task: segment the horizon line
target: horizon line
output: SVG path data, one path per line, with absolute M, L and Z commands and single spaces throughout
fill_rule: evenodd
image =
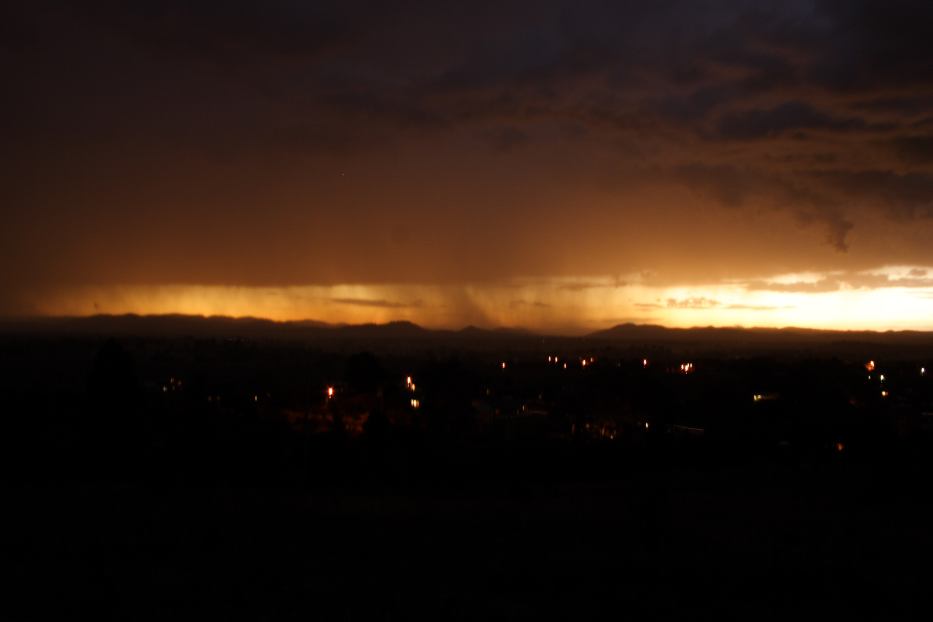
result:
M 282 320 L 252 315 L 165 313 L 144 314 L 129 312 L 125 313 L 98 313 L 83 315 L 53 315 L 45 314 L 0 316 L 0 323 L 9 323 L 39 321 L 54 321 L 131 318 L 146 319 L 165 319 L 170 318 L 206 320 L 257 321 L 279 326 L 313 324 L 322 329 L 335 329 L 359 327 L 385 327 L 395 325 L 408 325 L 425 331 L 438 332 L 460 332 L 471 329 L 499 332 L 512 331 L 540 337 L 585 337 L 594 336 L 620 327 L 653 328 L 671 331 L 722 330 L 761 331 L 793 331 L 825 333 L 895 334 L 913 333 L 933 335 L 933 330 L 913 329 L 887 329 L 815 328 L 795 325 L 769 326 L 732 324 L 728 325 L 713 325 L 671 326 L 655 323 L 622 322 L 601 328 L 585 329 L 576 334 L 546 330 L 541 330 L 518 326 L 469 324 L 457 326 L 430 326 L 403 319 L 391 320 L 383 322 L 335 323 L 310 318 Z

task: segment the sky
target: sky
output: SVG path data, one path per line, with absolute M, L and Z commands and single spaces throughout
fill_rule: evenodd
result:
M 933 3 L 926 1 L 652 1 L 341 2 L 152 0 L 67 2 L 32 0 L 0 7 L 0 65 L 6 82 L 0 106 L 0 315 L 87 315 L 99 313 L 190 313 L 359 323 L 409 320 L 431 327 L 516 326 L 575 334 L 627 322 L 680 326 L 721 325 L 933 330 Z

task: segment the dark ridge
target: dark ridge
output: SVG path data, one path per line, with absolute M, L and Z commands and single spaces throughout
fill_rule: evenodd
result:
M 694 327 L 690 328 L 669 328 L 657 325 L 622 324 L 580 337 L 541 334 L 514 327 L 482 328 L 471 325 L 459 330 L 428 329 L 408 321 L 396 321 L 383 324 L 332 324 L 311 320 L 281 322 L 253 317 L 125 314 L 78 317 L 49 317 L 0 319 L 0 334 L 10 335 L 82 337 L 167 337 L 230 338 L 353 343 L 357 342 L 466 345 L 481 344 L 529 348 L 547 338 L 549 347 L 588 348 L 599 346 L 655 346 L 707 351 L 748 350 L 836 349 L 841 352 L 879 347 L 925 349 L 933 348 L 933 333 L 916 331 L 841 331 L 795 328 Z
M 482 328 L 473 325 L 470 325 L 455 332 L 456 335 L 467 337 L 511 336 L 534 336 L 535 333 L 526 329 L 510 327 Z
M 869 339 L 889 339 L 893 337 L 902 337 L 906 339 L 933 338 L 933 333 L 917 331 L 865 331 L 827 330 L 792 327 L 773 328 L 753 327 L 712 327 L 670 328 L 657 325 L 640 325 L 628 323 L 618 325 L 611 328 L 590 333 L 585 337 L 596 339 L 613 338 L 617 339 L 672 338 L 692 337 L 699 338 L 714 338 L 719 339 L 733 337 L 764 339 L 783 339 L 789 337 L 822 340 L 831 339 L 854 340 Z
M 376 324 L 372 323 L 356 325 L 346 325 L 331 329 L 343 336 L 350 336 L 360 338 L 374 338 L 378 339 L 393 338 L 422 338 L 430 335 L 431 331 L 409 321 L 396 321 L 383 324 Z
M 715 346 L 799 347 L 806 346 L 855 345 L 859 344 L 870 345 L 913 346 L 933 347 L 933 333 L 918 331 L 857 331 L 825 330 L 794 327 L 775 328 L 709 327 L 671 328 L 655 325 L 638 325 L 629 323 L 618 325 L 609 329 L 591 333 L 585 337 L 590 340 L 607 342 L 615 344 L 625 343 L 630 344 L 648 343 L 657 344 L 689 344 L 697 346 Z

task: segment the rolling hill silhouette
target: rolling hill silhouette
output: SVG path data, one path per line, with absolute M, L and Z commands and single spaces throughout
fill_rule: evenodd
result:
M 696 327 L 692 328 L 672 328 L 656 325 L 623 324 L 575 337 L 537 333 L 519 328 L 482 328 L 471 325 L 459 330 L 426 328 L 405 320 L 380 324 L 331 324 L 310 320 L 280 322 L 251 317 L 168 315 L 139 315 L 129 314 L 79 317 L 45 317 L 10 319 L 0 322 L 0 333 L 25 335 L 228 338 L 271 340 L 279 339 L 315 342 L 371 342 L 448 343 L 453 346 L 490 345 L 530 345 L 546 343 L 550 345 L 587 344 L 594 346 L 634 346 L 647 345 L 709 349 L 768 349 L 872 346 L 933 348 L 933 333 L 914 331 L 842 331 L 795 328 Z

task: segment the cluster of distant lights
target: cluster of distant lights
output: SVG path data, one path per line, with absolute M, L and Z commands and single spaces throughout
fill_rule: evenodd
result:
M 870 372 L 875 371 L 876 367 L 876 364 L 874 360 L 869 360 L 865 365 L 865 369 Z M 888 397 L 889 394 L 887 390 L 881 390 L 881 397 L 884 398 Z M 880 374 L 879 380 L 883 383 L 885 380 L 884 374 Z M 872 374 L 870 373 L 869 374 L 867 379 L 870 381 L 872 380 Z
M 872 372 L 876 370 L 876 364 L 874 360 L 869 360 L 864 366 L 867 371 Z M 886 388 L 882 388 L 880 394 L 882 398 L 886 398 L 890 396 L 890 392 Z M 887 379 L 886 375 L 883 373 L 879 373 L 878 379 L 881 384 L 885 383 Z M 921 377 L 925 377 L 927 371 L 925 366 L 921 366 L 919 370 L 919 374 Z M 870 372 L 867 378 L 870 382 L 872 379 L 872 375 Z
M 557 355 L 547 355 L 547 364 L 558 365 L 563 369 L 568 369 L 568 362 Z M 577 362 L 582 369 L 593 365 L 597 362 L 597 358 L 593 356 L 585 356 L 579 358 Z M 695 372 L 695 364 L 691 362 L 684 362 L 679 365 L 679 373 L 688 374 Z M 650 360 L 644 357 L 641 361 L 641 367 L 646 369 L 650 366 Z M 500 369 L 505 370 L 508 366 L 506 361 L 501 361 L 499 364 Z
M 559 356 L 553 355 L 549 355 L 547 358 L 548 363 L 553 364 L 562 364 L 564 368 L 567 368 L 567 362 L 562 360 Z M 588 357 L 581 357 L 579 360 L 580 365 L 584 367 L 588 365 L 594 364 L 596 361 L 596 357 L 590 356 Z
M 412 376 L 406 376 L 405 381 L 405 386 L 407 391 L 414 394 L 417 388 Z M 328 402 L 335 398 L 337 392 L 335 386 L 327 386 L 325 390 L 325 397 Z M 420 408 L 421 404 L 420 399 L 411 396 L 409 403 L 414 410 Z
M 867 371 L 872 372 L 876 370 L 876 364 L 874 360 L 869 360 L 864 366 Z M 880 396 L 883 398 L 887 398 L 890 394 L 887 389 L 882 389 L 880 392 Z M 879 382 L 884 383 L 886 379 L 885 374 L 881 373 L 879 376 Z M 872 375 L 870 372 L 867 378 L 870 382 L 872 379 Z
M 693 362 L 684 362 L 679 365 L 679 372 L 685 375 L 691 374 L 696 370 Z M 564 361 L 557 355 L 547 355 L 548 364 L 561 365 L 563 369 L 568 369 L 568 363 Z M 163 392 L 173 391 L 181 387 L 181 381 L 171 377 L 169 385 L 163 386 Z M 411 375 L 405 377 L 405 389 L 411 393 L 415 393 L 417 387 Z M 595 363 L 597 358 L 591 356 L 579 358 L 580 367 L 584 368 Z M 329 386 L 325 390 L 326 400 L 334 399 L 336 392 L 335 387 Z M 766 401 L 770 396 L 755 393 L 752 397 L 754 402 Z M 421 404 L 419 399 L 411 396 L 410 404 L 413 409 L 419 409 Z M 876 370 L 876 364 L 874 360 L 869 360 L 864 367 L 870 372 Z M 642 358 L 641 363 L 642 368 L 648 368 L 650 363 L 647 358 Z M 508 361 L 501 361 L 498 366 L 505 371 L 508 367 Z M 887 398 L 890 394 L 887 389 L 882 389 L 880 397 Z M 878 375 L 881 383 L 886 381 L 887 377 L 883 373 Z M 919 371 L 921 376 L 926 376 L 926 367 L 921 367 Z M 867 379 L 871 380 L 873 375 L 869 374 Z M 254 396 L 254 401 L 258 401 L 258 396 Z M 645 423 L 645 429 L 649 425 Z
M 412 376 L 405 376 L 405 388 L 411 395 L 409 402 L 412 409 L 419 409 L 421 405 L 420 399 L 414 397 L 417 387 Z M 162 391 L 166 393 L 181 390 L 183 384 L 181 380 L 171 376 L 167 384 L 162 386 Z M 568 368 L 567 361 L 562 361 L 558 355 L 550 355 L 546 358 L 549 364 L 562 365 L 563 370 Z M 679 365 L 679 372 L 686 375 L 692 373 L 695 369 L 693 362 L 684 362 Z M 325 390 L 325 397 L 328 402 L 335 398 L 337 392 L 335 386 L 327 386 Z M 579 358 L 580 367 L 584 368 L 595 363 L 596 359 L 592 356 Z M 757 393 L 752 396 L 754 403 L 774 398 L 770 395 Z M 869 360 L 864 366 L 868 372 L 875 372 L 877 367 L 875 360 Z M 834 444 L 835 451 L 841 452 L 846 448 L 842 442 L 838 442 Z M 881 398 L 888 398 L 891 394 L 885 387 L 880 392 Z M 888 380 L 884 373 L 879 373 L 878 380 L 882 385 Z M 646 368 L 650 365 L 648 358 L 642 358 L 641 363 L 642 368 Z M 208 396 L 208 401 L 220 401 L 220 395 L 216 396 Z M 499 365 L 504 371 L 508 366 L 507 361 L 501 361 Z M 924 366 L 919 369 L 920 376 L 926 376 L 926 367 Z M 259 402 L 259 394 L 254 394 L 251 401 Z M 643 423 L 645 431 L 650 430 L 650 425 L 647 421 Z M 872 380 L 872 374 L 868 373 L 868 380 Z M 615 438 L 614 431 L 610 437 Z
M 161 386 L 161 391 L 164 393 L 173 393 L 182 391 L 184 382 L 179 378 L 173 376 L 169 378 L 167 383 Z M 210 403 L 217 403 L 221 402 L 222 398 L 221 394 L 208 394 L 204 399 Z M 259 402 L 260 398 L 260 394 L 248 394 L 247 399 L 255 403 Z M 269 398 L 269 394 L 265 395 Z
M 891 393 L 885 384 L 889 379 L 887 375 L 880 372 L 877 376 L 877 380 L 882 387 L 880 393 L 880 398 L 887 398 L 891 396 Z M 876 371 L 877 367 L 875 360 L 869 360 L 863 366 L 869 373 L 866 378 L 871 382 L 874 376 L 871 372 Z M 758 402 L 771 399 L 775 399 L 773 395 L 766 395 L 757 393 L 752 396 L 753 402 Z M 925 366 L 919 367 L 919 374 L 922 378 L 926 376 L 927 370 Z M 842 451 L 841 447 L 836 450 Z
M 416 390 L 416 385 L 413 380 L 411 376 L 406 376 L 405 382 L 406 388 L 410 393 L 414 393 Z M 414 397 L 410 397 L 410 406 L 414 409 L 419 409 L 421 404 L 420 400 Z
M 162 392 L 166 393 L 181 390 L 183 384 L 181 379 L 170 377 L 168 383 L 162 386 Z M 693 373 L 696 367 L 693 362 L 684 362 L 679 365 L 679 372 L 685 375 Z M 556 355 L 548 355 L 547 360 L 548 364 L 561 365 L 563 369 L 568 369 L 568 364 Z M 414 394 L 417 388 L 412 376 L 405 376 L 405 386 L 407 391 Z M 596 358 L 591 356 L 579 358 L 580 366 L 584 368 L 595 363 Z M 332 400 L 336 395 L 336 388 L 328 385 L 325 390 L 326 401 Z M 867 371 L 871 372 L 875 371 L 877 366 L 875 360 L 869 360 L 864 366 Z M 759 402 L 772 398 L 763 394 L 757 393 L 752 396 L 754 402 Z M 417 397 L 410 397 L 410 406 L 414 409 L 420 408 L 421 402 Z M 887 376 L 881 372 L 878 376 L 879 382 L 883 384 L 887 381 Z M 890 392 L 884 387 L 880 392 L 882 398 L 890 397 Z M 648 358 L 642 358 L 641 363 L 642 368 L 647 368 L 650 364 Z M 220 400 L 220 396 L 210 395 L 207 399 L 212 402 Z M 502 370 L 508 369 L 508 362 L 501 361 L 499 365 Z M 927 370 L 923 365 L 919 370 L 920 376 L 926 376 Z M 251 401 L 259 402 L 259 394 L 254 394 Z M 868 380 L 872 380 L 872 373 L 868 374 Z M 645 427 L 649 427 L 646 422 Z
M 412 376 L 405 376 L 405 388 L 411 395 L 409 402 L 412 409 L 419 409 L 421 405 L 420 399 L 414 397 L 417 387 Z M 183 385 L 182 380 L 171 376 L 166 384 L 161 387 L 164 393 L 173 392 L 181 390 Z M 695 365 L 691 362 L 684 362 L 679 365 L 679 372 L 686 375 L 692 373 L 695 369 Z M 548 364 L 561 365 L 563 369 L 567 369 L 568 364 L 556 355 L 548 355 L 547 360 Z M 867 380 L 871 381 L 873 376 L 871 372 L 877 371 L 877 363 L 873 360 L 869 360 L 864 366 L 869 373 Z M 326 386 L 325 391 L 325 397 L 328 402 L 334 399 L 337 392 L 335 386 Z M 579 362 L 580 366 L 584 368 L 595 363 L 596 359 L 592 357 L 580 357 Z M 752 396 L 754 402 L 760 402 L 765 400 L 774 399 L 774 396 L 757 393 Z M 841 441 L 833 444 L 833 450 L 840 453 L 844 451 L 845 445 Z M 878 373 L 878 382 L 883 385 L 888 379 L 884 373 Z M 887 398 L 891 395 L 887 388 L 883 387 L 880 392 L 881 398 Z M 648 358 L 642 358 L 641 367 L 647 369 L 650 364 Z M 922 365 L 919 369 L 919 376 L 926 377 L 926 367 Z M 508 369 L 508 362 L 501 361 L 499 365 L 502 370 Z M 208 396 L 208 401 L 220 401 L 220 396 Z M 257 393 L 251 396 L 253 402 L 258 402 L 260 397 Z M 642 423 L 646 431 L 650 429 L 650 423 L 646 421 Z M 608 432 L 610 438 L 615 438 L 615 431 Z

